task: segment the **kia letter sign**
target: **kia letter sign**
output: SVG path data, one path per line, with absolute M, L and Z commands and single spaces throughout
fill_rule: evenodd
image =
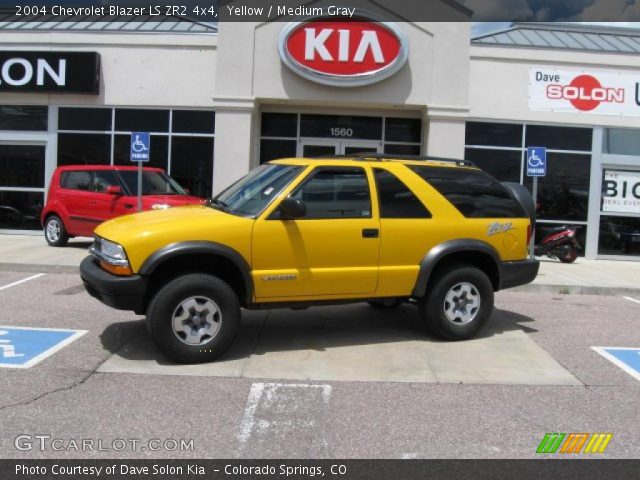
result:
M 279 38 L 279 52 L 282 60 L 292 71 L 309 80 L 331 86 L 360 86 L 375 83 L 396 73 L 406 62 L 408 55 L 408 40 L 400 28 L 393 23 L 358 20 L 353 21 L 324 19 L 314 19 L 306 21 L 289 23 L 282 31 Z
M 529 110 L 536 111 L 594 114 L 636 117 L 640 116 L 640 78 L 639 74 L 624 72 L 569 70 L 544 67 L 532 67 L 529 71 Z

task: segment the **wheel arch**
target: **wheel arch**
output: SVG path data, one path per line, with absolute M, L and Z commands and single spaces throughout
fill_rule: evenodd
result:
M 212 274 L 224 281 L 232 288 L 237 295 L 242 305 L 246 305 L 251 302 L 253 294 L 253 284 L 249 265 L 242 255 L 228 246 L 213 242 L 203 241 L 188 241 L 170 244 L 158 250 L 148 257 L 142 265 L 138 273 L 148 279 L 147 298 L 145 302 L 145 310 L 151 297 L 155 292 L 169 281 L 179 275 L 190 273 L 203 273 Z
M 414 297 L 419 298 L 425 296 L 430 281 L 440 270 L 456 263 L 466 263 L 477 267 L 489 277 L 495 292 L 500 289 L 500 256 L 494 247 L 482 241 L 474 239 L 457 239 L 445 242 L 435 246 L 421 259 L 419 272 L 413 292 Z

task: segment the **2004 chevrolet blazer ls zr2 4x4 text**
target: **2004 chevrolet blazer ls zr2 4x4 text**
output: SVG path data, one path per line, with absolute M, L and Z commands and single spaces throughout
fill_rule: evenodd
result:
M 148 331 L 164 353 L 179 362 L 212 361 L 229 347 L 240 325 L 241 308 L 262 309 L 367 301 L 375 308 L 392 308 L 408 300 L 416 302 L 430 332 L 443 339 L 460 340 L 472 337 L 492 313 L 494 291 L 531 282 L 538 273 L 539 262 L 527 258 L 527 247 L 536 211 L 529 193 L 518 184 L 502 184 L 468 162 L 439 159 L 385 157 L 371 154 L 349 158 L 304 159 L 296 158 L 273 161 L 256 169 L 205 204 L 122 216 L 99 225 L 90 255 L 81 263 L 81 276 L 88 292 L 109 306 L 146 315 Z

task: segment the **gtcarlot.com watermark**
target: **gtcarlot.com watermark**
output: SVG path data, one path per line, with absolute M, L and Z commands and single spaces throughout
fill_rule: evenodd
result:
M 56 451 L 79 452 L 95 451 L 114 452 L 128 451 L 135 452 L 151 451 L 184 452 L 194 450 L 194 439 L 154 439 L 116 438 L 112 440 L 89 438 L 58 438 L 45 434 L 20 434 L 14 438 L 14 447 L 20 451 Z

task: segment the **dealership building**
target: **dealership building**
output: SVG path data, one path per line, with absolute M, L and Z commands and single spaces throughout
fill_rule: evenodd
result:
M 409 22 L 391 18 L 372 2 L 370 9 L 360 11 L 356 22 L 339 17 L 307 18 L 294 22 L 224 22 L 217 26 L 195 21 L 160 20 L 144 17 L 116 21 L 0 22 L 0 233 L 42 233 L 38 218 L 53 170 L 60 165 L 89 164 L 130 164 L 131 132 L 151 132 L 151 165 L 162 167 L 195 195 L 210 196 L 261 163 L 280 157 L 362 153 L 416 154 L 469 159 L 499 179 L 534 185 L 528 174 L 528 147 L 546 147 L 545 175 L 537 180 L 540 225 L 580 225 L 579 236 L 587 258 L 623 258 L 640 260 L 640 31 L 569 24 L 517 23 L 510 28 L 471 39 L 469 11 L 449 0 L 442 3 L 456 22 Z

